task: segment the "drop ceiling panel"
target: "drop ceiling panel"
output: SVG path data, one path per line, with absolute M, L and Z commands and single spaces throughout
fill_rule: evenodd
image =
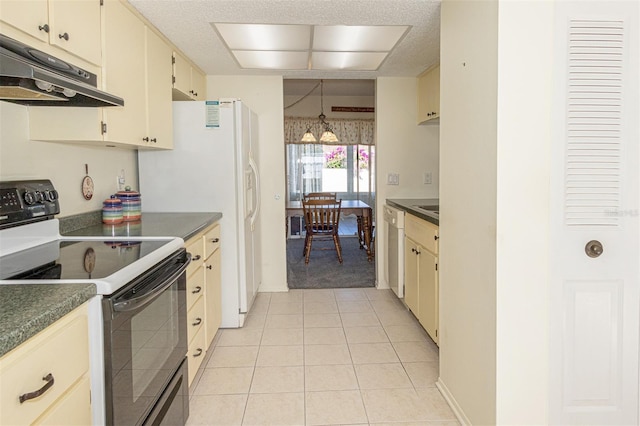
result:
M 383 52 L 312 52 L 312 69 L 317 70 L 351 70 L 358 71 L 377 70 L 388 54 Z
M 218 31 L 226 43 L 229 49 L 234 50 L 276 50 L 283 51 L 308 50 L 310 45 L 311 26 L 307 25 L 274 25 L 252 24 L 238 24 L 218 23 L 213 25 Z
M 315 26 L 314 30 L 313 51 L 334 51 L 387 52 L 393 49 L 394 47 L 407 30 L 408 26 L 356 26 L 337 25 L 333 26 Z
M 269 51 L 249 51 L 239 50 L 232 52 L 237 60 L 240 67 L 248 69 L 298 70 L 304 70 L 308 69 L 308 52 L 291 52 Z

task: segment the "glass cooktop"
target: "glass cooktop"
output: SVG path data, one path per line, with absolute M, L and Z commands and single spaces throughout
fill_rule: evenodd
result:
M 13 279 L 81 279 L 102 279 L 133 263 L 167 243 L 167 240 L 94 241 L 90 240 L 58 240 L 5 256 L 0 258 L 0 279 L 4 280 Z

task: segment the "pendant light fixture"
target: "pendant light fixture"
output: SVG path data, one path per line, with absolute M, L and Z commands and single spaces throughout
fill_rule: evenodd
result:
M 321 133 L 320 142 L 327 143 L 335 143 L 339 142 L 339 141 L 332 128 L 330 124 L 326 121 L 326 117 L 323 111 L 323 81 L 321 78 L 320 82 L 321 98 L 321 112 L 319 116 L 318 116 L 321 127 L 322 135 Z M 316 139 L 311 131 L 311 127 L 308 127 L 307 131 L 306 131 L 301 140 L 301 142 L 311 143 L 316 141 Z

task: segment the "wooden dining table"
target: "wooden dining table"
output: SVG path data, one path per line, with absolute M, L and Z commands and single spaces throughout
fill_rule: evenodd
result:
M 372 233 L 373 226 L 372 222 L 373 218 L 372 207 L 360 200 L 342 200 L 341 207 L 341 215 L 353 215 L 357 216 L 358 235 L 360 247 L 366 249 L 368 261 L 372 261 L 374 257 L 374 252 L 372 247 L 373 231 Z M 289 201 L 286 205 L 286 213 L 287 225 L 289 217 L 298 216 L 303 216 L 303 209 L 301 201 Z

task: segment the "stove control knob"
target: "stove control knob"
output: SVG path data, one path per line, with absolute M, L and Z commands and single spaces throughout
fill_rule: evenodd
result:
M 35 194 L 36 201 L 40 203 L 44 201 L 45 198 L 43 193 L 39 191 L 36 191 Z
M 36 198 L 35 193 L 27 191 L 24 195 L 24 200 L 27 205 L 31 205 L 35 203 L 36 202 Z
M 56 200 L 58 197 L 57 191 L 55 190 L 46 190 L 44 193 L 44 197 L 46 201 L 52 202 Z

